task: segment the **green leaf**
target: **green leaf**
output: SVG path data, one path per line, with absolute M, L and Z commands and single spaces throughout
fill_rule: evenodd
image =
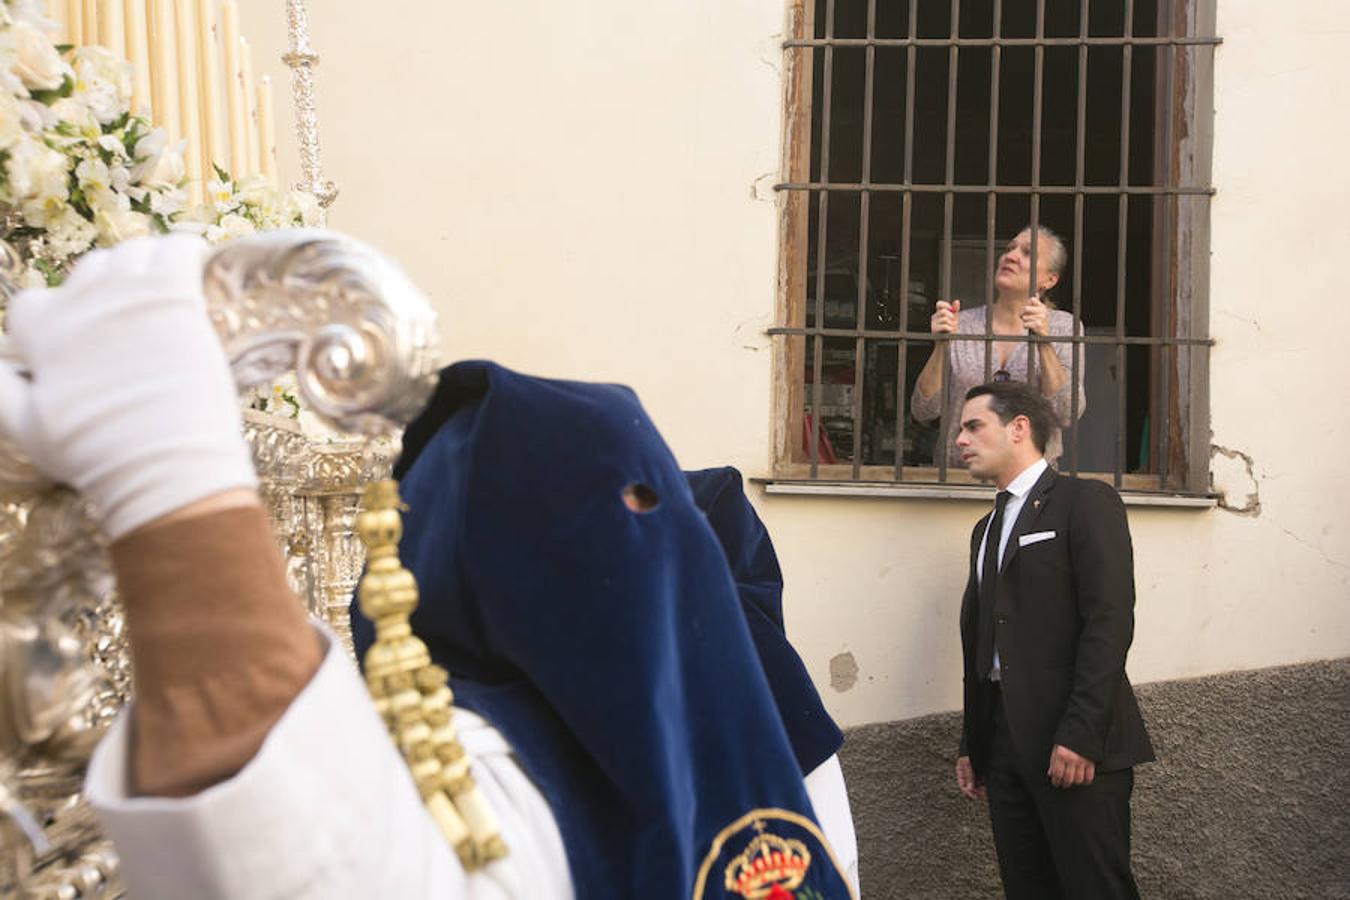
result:
M 217 163 L 213 162 L 212 165 L 218 180 L 225 183 L 228 183 L 232 181 L 230 174 Z
M 62 83 L 58 88 L 49 90 L 36 90 L 30 91 L 30 97 L 46 105 L 52 105 L 56 100 L 68 97 L 72 94 L 75 84 L 74 79 L 68 75 L 63 77 Z
M 60 284 L 63 279 L 63 275 L 59 268 L 47 260 L 39 257 L 33 260 L 33 264 L 43 275 L 48 287 L 54 287 Z

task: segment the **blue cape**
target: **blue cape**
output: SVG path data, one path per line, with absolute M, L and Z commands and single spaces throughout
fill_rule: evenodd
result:
M 736 898 L 774 887 L 773 897 L 848 898 L 849 890 L 816 826 L 795 757 L 758 658 L 722 548 L 694 501 L 682 472 L 630 389 L 527 377 L 486 362 L 466 362 L 445 369 L 431 403 L 405 434 L 403 455 L 395 471 L 407 506 L 401 558 L 418 580 L 421 598 L 412 626 L 450 676 L 457 704 L 481 714 L 502 732 L 554 811 L 563 836 L 578 898 Z M 659 502 L 650 512 L 631 512 L 621 498 L 625 486 L 645 485 Z M 358 654 L 373 638 L 367 621 L 352 615 Z
M 752 638 L 790 742 L 803 774 L 808 774 L 839 750 L 844 736 L 826 710 L 801 659 L 786 637 L 782 605 L 783 577 L 768 531 L 744 494 L 741 473 L 732 466 L 685 472 L 696 505 L 704 512 L 726 556 Z

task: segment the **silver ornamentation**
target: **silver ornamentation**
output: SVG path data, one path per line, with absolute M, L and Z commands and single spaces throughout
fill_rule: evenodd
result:
M 333 422 L 341 431 L 369 435 L 384 434 L 410 420 L 425 402 L 435 384 L 436 321 L 424 296 L 397 267 L 361 244 L 328 231 L 283 230 L 234 241 L 216 252 L 206 265 L 203 280 L 209 311 L 241 388 L 271 381 L 286 371 L 295 370 L 303 406 Z
M 320 148 L 318 137 L 318 122 L 314 96 L 314 70 L 319 62 L 319 57 L 311 48 L 308 14 L 303 0 L 287 0 L 286 7 L 289 44 L 287 53 L 281 59 L 292 70 L 292 91 L 300 156 L 301 178 L 294 187 L 315 195 L 325 212 L 339 193 L 334 183 L 323 179 Z
M 275 232 L 239 240 L 216 252 L 203 273 L 208 309 L 242 390 L 294 370 L 303 404 L 351 435 L 322 439 L 306 436 L 292 420 L 244 410 L 244 430 L 261 480 L 261 493 L 276 530 L 292 586 L 311 614 L 332 626 L 350 650 L 347 604 L 365 560 L 353 527 L 364 484 L 387 476 L 398 449 L 397 432 L 421 407 L 435 384 L 435 320 L 423 296 L 396 268 L 360 244 L 329 232 Z M 68 897 L 121 896 L 116 857 L 80 793 L 83 775 L 93 745 L 132 694 L 131 664 L 106 544 L 86 507 L 74 493 L 46 482 L 10 445 L 0 445 L 0 896 Z

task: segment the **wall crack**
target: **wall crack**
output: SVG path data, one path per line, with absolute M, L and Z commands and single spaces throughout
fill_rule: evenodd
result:
M 750 187 L 750 195 L 752 200 L 774 202 L 776 193 L 772 188 L 777 181 L 776 172 L 770 171 L 755 178 Z
M 1211 446 L 1211 487 L 1218 496 L 1217 507 L 1239 515 L 1258 517 L 1261 513 L 1258 478 L 1255 473 L 1255 462 L 1251 456 L 1239 450 L 1225 447 L 1216 444 Z

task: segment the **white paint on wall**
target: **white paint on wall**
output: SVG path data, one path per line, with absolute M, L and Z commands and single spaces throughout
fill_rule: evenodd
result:
M 326 172 L 342 189 L 331 223 L 393 252 L 435 299 L 449 357 L 487 356 L 535 373 L 633 384 L 681 459 L 689 467 L 731 463 L 753 476 L 770 474 L 772 346 L 763 333 L 775 312 L 778 217 L 771 190 L 780 152 L 782 1 L 592 0 L 576 3 L 457 4 L 386 2 L 376 17 L 311 2 Z M 1248 456 L 1261 513 L 1132 509 L 1139 600 L 1130 674 L 1138 682 L 1350 655 L 1350 350 L 1350 303 L 1346 302 L 1350 183 L 1350 69 L 1340 0 L 1225 0 L 1219 4 L 1211 299 L 1213 443 Z M 788 628 L 833 712 L 846 726 L 953 709 L 960 703 L 957 615 L 971 525 L 984 510 L 969 502 L 775 496 L 753 493 L 783 558 Z M 263 71 L 284 49 L 284 21 L 274 1 L 245 0 L 243 19 Z M 858 668 L 848 691 L 832 690 L 830 661 L 847 652 Z M 290 128 L 282 122 L 282 169 L 297 172 Z M 280 87 L 286 70 L 270 64 Z

